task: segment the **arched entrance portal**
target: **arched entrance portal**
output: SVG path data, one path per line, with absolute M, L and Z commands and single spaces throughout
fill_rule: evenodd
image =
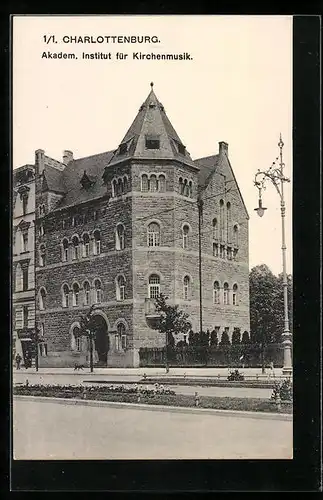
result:
M 95 349 L 97 352 L 97 360 L 95 364 L 98 366 L 107 366 L 107 356 L 109 349 L 109 343 L 108 330 L 106 322 L 104 318 L 100 315 L 95 315 L 93 318 L 93 330 L 95 333 Z

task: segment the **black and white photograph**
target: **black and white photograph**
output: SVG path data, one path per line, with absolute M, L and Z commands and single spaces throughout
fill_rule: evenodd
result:
M 11 347 L 12 369 L 12 435 L 14 460 L 293 460 L 293 240 L 292 236 L 293 148 L 292 129 L 293 19 L 290 15 L 234 16 L 137 16 L 15 15 L 12 22 L 12 318 Z

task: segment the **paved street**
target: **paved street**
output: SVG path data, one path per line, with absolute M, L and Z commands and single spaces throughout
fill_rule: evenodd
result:
M 96 376 L 85 373 L 69 374 L 43 374 L 32 372 L 21 372 L 14 373 L 13 382 L 17 382 L 25 384 L 27 379 L 30 384 L 39 384 L 48 385 L 52 384 L 73 385 L 97 385 L 104 386 L 100 383 L 88 382 L 97 380 L 114 381 L 122 384 L 123 380 L 137 382 L 142 377 L 136 376 L 110 375 L 100 375 Z M 168 387 L 179 394 L 194 394 L 196 390 L 200 396 L 206 395 L 224 397 L 228 396 L 233 397 L 243 397 L 262 398 L 269 399 L 272 393 L 272 388 L 255 388 L 233 387 L 202 387 L 197 385 L 189 386 L 172 385 Z M 167 378 L 165 378 L 165 386 L 167 386 Z M 151 388 L 153 384 L 148 384 Z
M 13 401 L 13 439 L 15 459 L 148 459 L 292 459 L 292 421 L 286 421 L 229 416 L 168 412 L 134 409 L 66 405 L 48 402 Z

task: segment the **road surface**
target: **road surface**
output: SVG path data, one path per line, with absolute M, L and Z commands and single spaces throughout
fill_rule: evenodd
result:
M 277 420 L 203 414 L 154 411 L 150 410 L 67 405 L 51 402 L 13 401 L 13 442 L 15 459 L 62 460 L 87 459 L 292 459 L 292 422 Z

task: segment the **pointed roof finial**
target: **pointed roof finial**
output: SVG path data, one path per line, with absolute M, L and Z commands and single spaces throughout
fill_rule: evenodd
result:
M 151 88 L 153 88 L 154 84 L 152 81 L 150 84 Z

